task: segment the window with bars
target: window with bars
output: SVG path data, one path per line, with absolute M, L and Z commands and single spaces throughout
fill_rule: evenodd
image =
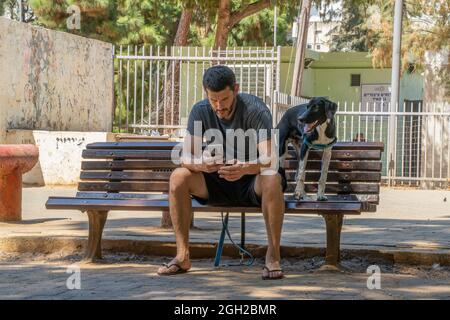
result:
M 361 74 L 351 74 L 351 87 L 359 87 L 361 84 Z

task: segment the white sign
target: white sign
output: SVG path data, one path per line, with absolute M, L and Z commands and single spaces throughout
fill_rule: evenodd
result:
M 391 84 L 361 84 L 361 111 L 373 111 L 384 112 L 388 111 L 390 101 L 391 101 Z

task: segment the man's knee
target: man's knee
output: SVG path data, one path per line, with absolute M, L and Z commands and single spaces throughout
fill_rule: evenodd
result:
M 170 177 L 169 184 L 170 189 L 169 191 L 170 193 L 179 191 L 181 189 L 186 188 L 186 190 L 189 190 L 189 180 L 192 176 L 192 172 L 186 168 L 176 168 L 172 173 Z
M 262 194 L 272 194 L 277 195 L 281 193 L 282 193 L 282 186 L 281 184 L 282 180 L 281 175 L 277 173 L 278 174 L 270 175 L 260 175 L 260 183 Z

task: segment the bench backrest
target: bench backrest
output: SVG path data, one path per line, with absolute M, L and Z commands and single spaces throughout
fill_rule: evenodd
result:
M 77 189 L 81 192 L 105 193 L 105 198 L 110 194 L 120 194 L 124 197 L 134 198 L 132 193 L 151 192 L 168 192 L 170 174 L 178 166 L 170 160 L 171 151 L 176 144 L 175 142 L 106 142 L 89 144 L 82 154 L 83 159 L 79 185 Z M 333 147 L 326 188 L 326 193 L 332 197 L 345 200 L 351 198 L 358 199 L 367 203 L 364 211 L 375 211 L 375 204 L 379 204 L 379 198 L 382 166 L 381 157 L 384 147 L 383 142 L 340 142 Z M 310 193 L 317 193 L 317 184 L 320 174 L 322 151 L 310 151 L 307 167 L 306 178 L 306 191 Z M 295 186 L 295 175 L 298 164 L 295 154 L 292 150 L 286 160 L 285 166 L 288 183 L 287 194 L 291 196 Z

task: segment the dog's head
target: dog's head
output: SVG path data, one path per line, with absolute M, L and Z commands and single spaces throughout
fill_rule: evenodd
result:
M 330 122 L 333 118 L 337 110 L 337 104 L 325 98 L 321 97 L 317 97 L 310 100 L 307 107 L 306 111 L 298 117 L 298 122 L 300 126 L 304 126 L 304 133 L 311 133 L 317 126 L 322 124 L 326 122 L 326 121 Z

